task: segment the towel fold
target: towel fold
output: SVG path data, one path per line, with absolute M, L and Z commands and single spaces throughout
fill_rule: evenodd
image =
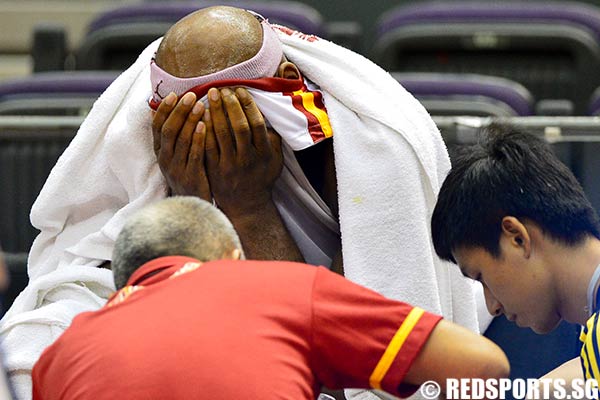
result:
M 438 190 L 449 168 L 449 159 L 439 132 L 422 106 L 387 73 L 363 57 L 327 41 L 279 27 L 278 32 L 287 58 L 297 64 L 303 75 L 320 86 L 333 131 L 344 267 L 348 278 L 376 290 L 389 297 L 413 303 L 477 331 L 477 321 L 471 283 L 463 278 L 456 267 L 440 261 L 435 255 L 430 237 L 429 222 Z M 99 308 L 113 288 L 111 271 L 95 267 L 110 259 L 114 242 L 126 218 L 139 208 L 165 197 L 167 188 L 152 151 L 151 113 L 146 102 L 150 95 L 150 61 L 158 45 L 158 39 L 144 51 L 135 63 L 117 79 L 97 101 L 69 147 L 57 162 L 32 209 L 31 221 L 41 232 L 34 242 L 29 259 L 30 284 L 19 296 L 1 322 L 0 331 L 11 378 L 23 400 L 31 396 L 29 373 L 44 347 L 52 343 L 78 312 Z

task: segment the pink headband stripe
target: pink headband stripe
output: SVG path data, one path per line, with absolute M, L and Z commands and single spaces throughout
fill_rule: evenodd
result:
M 210 83 L 215 81 L 233 79 L 256 79 L 274 76 L 282 59 L 283 53 L 282 45 L 276 33 L 267 21 L 262 21 L 263 33 L 263 42 L 261 47 L 257 54 L 251 58 L 241 63 L 229 67 L 220 71 L 199 77 L 185 78 L 176 77 L 168 73 L 162 69 L 152 60 L 151 67 L 152 100 L 158 103 L 171 92 L 175 92 L 179 96 L 193 87 Z
M 272 78 L 263 78 L 246 80 L 234 79 L 215 81 L 203 85 L 192 87 L 184 93 L 191 92 L 195 93 L 197 99 L 203 98 L 208 92 L 210 88 L 233 87 L 238 87 L 238 86 L 257 89 L 264 91 L 270 92 L 291 93 L 300 90 L 306 89 L 303 77 L 296 79 L 279 78 L 276 77 Z M 149 99 L 149 105 L 151 109 L 156 110 L 160 106 L 160 101 L 156 101 L 152 98 Z

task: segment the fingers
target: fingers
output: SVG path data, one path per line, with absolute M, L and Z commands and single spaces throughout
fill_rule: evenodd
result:
M 156 157 L 160 149 L 161 141 L 161 133 L 163 125 L 166 120 L 170 114 L 176 102 L 177 98 L 175 93 L 171 92 L 160 104 L 158 108 L 153 117 L 152 125 L 153 141 L 153 147 Z
M 203 121 L 202 121 L 205 126 L 205 152 L 206 162 L 209 170 L 214 170 L 217 166 L 219 162 L 219 150 L 212 123 L 211 114 L 210 110 L 206 110 L 203 117 Z
M 206 135 L 206 125 L 201 121 L 199 121 L 194 128 L 191 146 L 187 163 L 188 173 L 194 176 L 206 175 L 205 171 L 204 160 L 205 154 L 204 150 Z M 210 200 L 209 198 L 204 200 Z
M 257 149 L 259 153 L 264 154 L 266 151 L 269 145 L 267 137 L 267 132 L 265 120 L 249 92 L 243 88 L 237 88 L 235 92 L 240 103 L 249 125 L 252 132 L 252 137 L 251 141 Z
M 235 94 L 228 88 L 221 89 L 222 100 L 235 138 L 235 152 L 237 156 L 243 159 L 247 158 L 250 149 L 252 132 L 246 115 Z
M 188 115 L 176 141 L 173 157 L 173 162 L 177 165 L 186 165 L 190 157 L 192 149 L 190 147 L 192 143 L 193 139 L 192 139 L 197 125 L 201 118 L 204 112 L 204 105 L 201 101 L 197 101 L 194 105 L 191 111 Z M 202 149 L 202 153 L 204 153 L 204 149 Z
M 199 121 L 194 128 L 193 136 L 187 164 L 190 169 L 199 171 L 204 168 L 204 157 L 205 153 L 204 151 L 206 139 L 206 127 L 205 122 Z
M 173 159 L 174 155 L 176 142 L 180 132 L 196 99 L 196 95 L 190 92 L 184 95 L 172 111 L 163 125 L 161 131 L 161 141 L 159 155 L 159 163 L 168 162 Z M 187 143 L 189 150 L 189 139 Z
M 234 154 L 234 145 L 229 125 L 222 102 L 220 94 L 218 90 L 214 88 L 211 88 L 208 93 L 209 106 L 210 112 L 210 119 L 212 123 L 212 128 L 214 132 L 219 151 L 219 162 L 229 163 L 233 160 Z

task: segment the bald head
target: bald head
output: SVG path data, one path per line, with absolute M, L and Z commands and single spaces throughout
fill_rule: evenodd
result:
M 201 76 L 216 72 L 250 59 L 257 54 L 261 47 L 263 38 L 262 27 L 259 21 L 251 14 L 241 9 L 224 6 L 217 6 L 199 10 L 185 17 L 172 26 L 163 38 L 156 55 L 156 64 L 170 74 L 182 78 Z
M 201 261 L 208 261 L 231 257 L 235 251 L 242 248 L 237 234 L 232 225 L 225 215 L 210 203 L 195 197 L 172 197 L 143 208 L 128 219 L 116 241 L 112 257 L 112 268 L 116 287 L 120 288 L 124 286 L 133 272 L 147 262 L 163 256 L 186 256 L 195 258 Z

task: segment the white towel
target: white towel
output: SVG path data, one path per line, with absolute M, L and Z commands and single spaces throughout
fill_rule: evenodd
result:
M 463 277 L 457 267 L 442 261 L 436 256 L 431 240 L 430 221 L 437 194 L 450 167 L 449 159 L 445 145 L 437 128 L 422 105 L 381 68 L 359 55 L 325 40 L 292 32 L 283 28 L 282 40 L 286 57 L 296 64 L 306 77 L 320 85 L 333 129 L 335 159 L 338 183 L 339 213 L 345 275 L 350 279 L 373 289 L 388 297 L 405 301 L 422 307 L 478 332 L 476 308 L 471 282 Z M 354 398 L 376 398 L 373 394 L 362 391 L 348 391 L 347 396 Z
M 286 56 L 298 65 L 303 74 L 321 87 L 332 125 L 339 187 L 340 219 L 345 270 L 349 278 L 379 291 L 387 296 L 416 304 L 476 330 L 477 324 L 471 284 L 460 276 L 457 268 L 441 262 L 434 254 L 429 232 L 429 220 L 437 192 L 449 168 L 448 156 L 438 131 L 423 107 L 390 76 L 365 58 L 324 40 L 279 32 Z M 11 377 L 23 399 L 30 397 L 30 370 L 44 348 L 52 343 L 78 312 L 98 308 L 113 289 L 111 271 L 97 268 L 102 261 L 110 259 L 114 242 L 126 217 L 141 207 L 166 196 L 166 185 L 152 152 L 151 115 L 146 102 L 150 94 L 149 62 L 158 45 L 157 40 L 141 54 L 136 63 L 120 76 L 98 100 L 73 141 L 57 163 L 32 209 L 31 221 L 42 232 L 35 240 L 29 260 L 30 285 L 17 299 L 3 320 L 0 328 Z
M 306 77 L 319 85 L 322 91 L 334 133 L 334 146 L 338 185 L 339 209 L 345 273 L 351 279 L 379 291 L 387 296 L 407 301 L 443 315 L 474 330 L 478 330 L 475 304 L 471 282 L 463 277 L 457 267 L 439 260 L 433 249 L 430 232 L 430 219 L 439 189 L 450 167 L 447 151 L 438 129 L 422 105 L 385 71 L 360 55 L 327 41 L 289 31 L 283 27 L 281 36 L 286 56 L 295 63 Z
M 31 249 L 28 268 L 30 283 L 17 298 L 0 323 L 0 333 L 9 376 L 21 400 L 31 399 L 31 370 L 44 348 L 51 344 L 66 328 L 77 313 L 100 308 L 114 288 L 111 270 L 96 268 L 105 260 L 110 260 L 114 242 L 127 216 L 145 205 L 166 196 L 166 185 L 152 152 L 151 114 L 147 102 L 150 93 L 149 76 L 150 59 L 159 44 L 158 39 L 147 48 L 130 68 L 118 77 L 96 102 L 77 134 L 50 174 L 31 211 L 31 223 L 41 231 Z

